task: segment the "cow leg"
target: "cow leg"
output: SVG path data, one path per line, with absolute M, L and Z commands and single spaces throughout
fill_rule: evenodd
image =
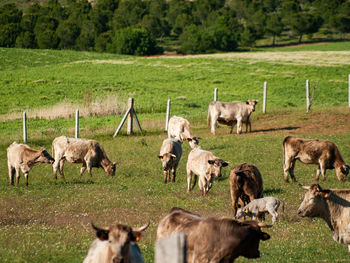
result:
M 193 182 L 192 189 L 193 190 L 197 182 L 197 175 L 194 174 L 194 178 Z
M 296 182 L 296 179 L 294 175 L 294 169 L 296 161 L 297 160 L 293 160 L 291 166 L 289 170 L 289 172 L 291 176 L 292 181 L 295 182 Z
M 284 165 L 284 181 L 288 183 L 288 175 L 289 173 L 293 182 L 297 182 L 296 181 L 294 174 L 294 170 L 295 162 L 296 161 L 293 157 L 286 159 Z
M 53 164 L 53 175 L 54 179 L 57 179 L 57 172 L 59 168 L 59 165 L 60 161 L 56 159 L 55 158 L 55 162 Z
M 348 245 L 348 252 L 350 255 L 350 245 Z
M 176 168 L 173 168 L 172 171 L 172 182 L 175 182 L 176 172 Z M 170 179 L 170 178 L 169 177 L 169 179 Z
M 63 170 L 65 159 L 61 159 L 59 163 L 59 172 L 62 179 L 65 180 L 65 179 L 64 175 Z M 57 178 L 56 176 L 55 180 Z
M 320 167 L 319 165 L 322 177 L 322 181 L 325 181 L 326 179 L 326 173 L 325 164 L 324 163 L 320 162 Z
M 16 186 L 20 185 L 19 184 L 20 175 L 20 171 L 19 168 L 16 168 Z
M 237 134 L 241 134 L 242 130 L 242 119 L 237 119 Z
M 248 129 L 248 124 L 249 126 L 249 132 L 251 132 L 252 131 L 250 118 L 248 118 L 248 120 L 246 124 L 246 133 Z
M 80 178 L 85 171 L 86 169 L 86 163 L 84 162 L 82 166 L 80 172 L 80 176 L 79 174 Z
M 191 190 L 192 173 L 191 171 L 187 171 L 187 192 L 190 192 Z
M 231 135 L 233 132 L 233 130 L 236 123 L 236 121 L 232 121 L 232 123 L 230 133 Z
M 238 200 L 239 196 L 231 191 L 231 195 L 232 205 L 233 216 L 235 217 L 237 212 L 238 206 Z
M 217 124 L 218 116 L 219 115 L 214 115 L 216 116 L 211 116 L 211 132 L 214 136 L 215 134 L 215 128 Z
M 10 165 L 8 166 L 9 174 L 9 178 L 10 182 L 9 185 L 13 186 L 14 184 L 14 178 L 15 172 L 15 168 Z
M 25 185 L 28 186 L 28 178 L 29 172 L 25 172 L 24 174 L 25 180 Z

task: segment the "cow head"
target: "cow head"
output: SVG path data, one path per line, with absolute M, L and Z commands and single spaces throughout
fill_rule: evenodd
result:
M 336 173 L 338 180 L 343 181 L 345 181 L 347 175 L 349 174 L 350 166 L 346 164 L 345 164 L 341 166 L 336 168 Z
M 224 167 L 228 166 L 229 163 L 219 158 L 216 158 L 212 160 L 208 160 L 209 168 L 209 174 L 214 176 L 217 177 L 221 177 L 221 168 Z
M 199 139 L 202 139 L 199 137 L 194 137 L 190 138 L 187 138 L 187 140 L 189 144 L 192 149 L 198 146 L 199 144 Z
M 105 169 L 105 171 L 108 177 L 109 176 L 115 176 L 117 162 L 113 162 L 113 163 L 111 162 Z
M 254 112 L 255 110 L 255 105 L 258 104 L 258 100 L 248 100 L 247 99 L 246 104 L 250 110 L 250 112 Z
M 102 241 L 108 241 L 108 253 L 110 256 L 111 262 L 116 263 L 126 263 L 128 262 L 130 246 L 132 242 L 136 242 L 140 240 L 141 234 L 144 230 L 148 228 L 149 223 L 139 228 L 132 228 L 128 226 L 119 224 L 112 226 L 107 229 L 96 227 L 93 223 L 92 226 L 96 232 L 97 238 Z
M 48 153 L 46 149 L 42 148 L 41 147 L 39 155 L 36 158 L 35 162 L 38 163 L 48 163 L 53 164 L 55 161 L 53 157 Z
M 162 155 L 158 155 L 158 157 L 162 162 L 162 166 L 164 171 L 166 171 L 170 170 L 171 167 L 173 167 L 173 163 L 175 162 L 177 158 L 176 155 L 175 155 L 171 153 L 166 153 Z
M 316 184 L 312 184 L 314 185 L 308 186 L 310 187 L 302 186 L 302 188 L 308 191 L 305 194 L 304 199 L 301 204 L 298 210 L 298 215 L 304 217 L 318 217 L 322 216 L 323 213 L 327 211 L 327 203 L 326 201 L 330 194 L 331 194 L 330 190 L 323 190 L 320 185 Z

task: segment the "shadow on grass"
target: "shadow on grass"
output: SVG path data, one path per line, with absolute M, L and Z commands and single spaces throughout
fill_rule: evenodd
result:
M 281 194 L 283 192 L 282 189 L 278 188 L 270 188 L 263 190 L 264 197 L 266 195 Z
M 86 181 L 75 179 L 72 181 L 65 181 L 55 182 L 56 185 L 86 185 L 95 184 L 95 182 L 90 179 Z
M 264 129 L 257 130 L 253 130 L 252 133 L 265 132 L 277 131 L 286 130 L 295 130 L 301 128 L 298 126 L 294 126 L 296 127 L 291 126 L 287 126 L 287 127 L 276 128 Z

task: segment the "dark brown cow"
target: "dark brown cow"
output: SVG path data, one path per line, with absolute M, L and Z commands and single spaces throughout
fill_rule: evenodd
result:
M 231 170 L 230 177 L 230 187 L 232 204 L 233 214 L 235 217 L 237 212 L 238 206 L 238 200 L 240 199 L 242 208 L 244 206 L 254 199 L 263 197 L 263 182 L 261 174 L 258 169 L 258 168 L 251 164 L 244 163 L 238 165 Z
M 186 234 L 186 244 L 187 262 L 200 263 L 204 262 L 219 263 L 233 262 L 237 257 L 241 256 L 249 258 L 256 258 L 260 257 L 259 244 L 261 239 L 264 241 L 270 238 L 268 234 L 261 231 L 260 227 L 267 227 L 267 224 L 261 224 L 255 221 L 240 222 L 233 219 L 225 218 L 205 218 L 180 208 L 172 208 L 169 214 L 167 215 L 159 222 L 157 230 L 157 240 L 177 232 L 182 232 Z
M 285 182 L 288 182 L 288 172 L 291 177 L 293 182 L 297 182 L 294 175 L 294 169 L 296 160 L 300 160 L 302 163 L 309 164 L 317 164 L 318 166 L 316 177 L 317 181 L 321 172 L 322 176 L 322 180 L 325 181 L 326 169 L 335 169 L 338 180 L 343 181 L 345 180 L 350 168 L 344 161 L 336 145 L 332 142 L 326 140 L 308 139 L 302 139 L 294 137 L 289 136 L 284 139 L 283 144 L 283 150 L 284 162 L 283 166 L 284 172 L 284 178 Z
M 40 163 L 54 163 L 54 160 L 48 152 L 44 149 L 39 150 L 35 150 L 24 144 L 18 144 L 17 142 L 13 142 L 7 149 L 8 167 L 9 173 L 10 185 L 14 185 L 14 175 L 16 172 L 16 185 L 20 184 L 19 183 L 20 175 L 20 170 L 22 171 L 25 177 L 25 185 L 28 186 L 28 175 L 33 166 Z

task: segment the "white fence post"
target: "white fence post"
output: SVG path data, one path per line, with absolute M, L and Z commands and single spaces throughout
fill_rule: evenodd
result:
M 128 116 L 127 129 L 127 134 L 129 135 L 133 133 L 133 111 L 131 110 Z M 133 109 L 134 100 L 133 98 L 129 98 L 128 103 L 128 105 L 129 109 Z
M 214 90 L 214 101 L 217 101 L 218 97 L 218 90 L 216 87 Z
M 263 113 L 266 113 L 266 107 L 267 91 L 267 83 L 265 80 L 264 84 L 263 97 Z
M 172 100 L 168 99 L 167 104 L 166 119 L 165 127 L 165 131 L 168 131 L 168 126 L 169 122 L 170 112 L 171 101 Z
M 309 80 L 306 80 L 306 112 L 308 113 L 310 108 L 310 104 L 309 91 Z
M 27 141 L 27 125 L 26 118 L 27 120 L 26 116 L 26 112 L 23 112 L 23 140 L 26 145 Z
M 187 262 L 186 257 L 186 235 L 183 233 L 176 233 L 172 235 L 161 239 L 156 242 L 155 247 L 155 263 L 183 263 Z
M 75 118 L 75 138 L 79 138 L 79 111 L 77 108 Z

